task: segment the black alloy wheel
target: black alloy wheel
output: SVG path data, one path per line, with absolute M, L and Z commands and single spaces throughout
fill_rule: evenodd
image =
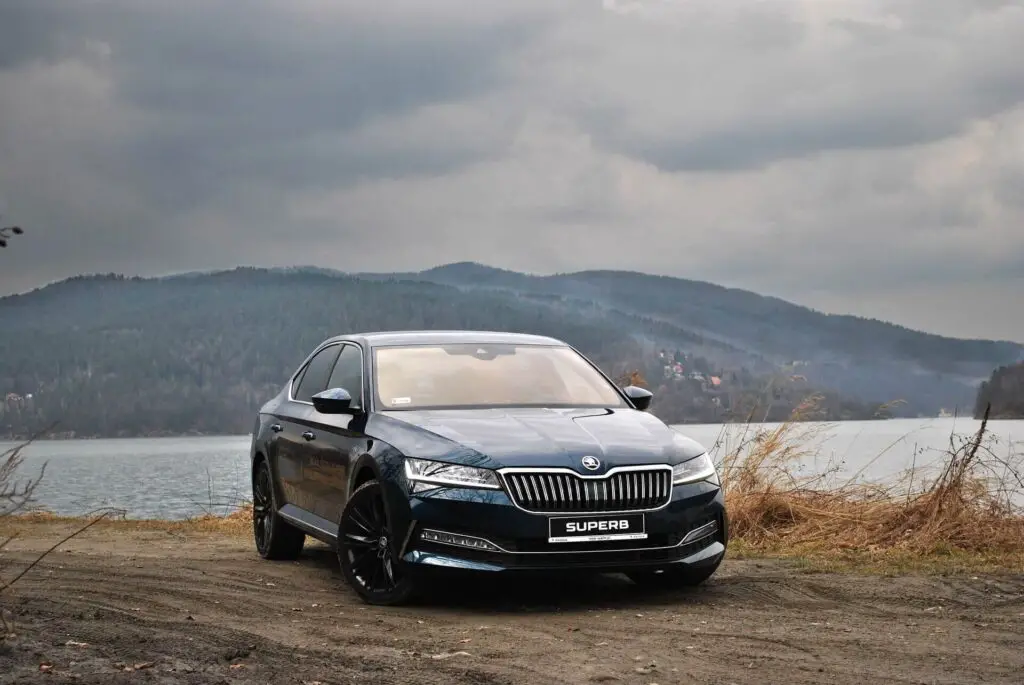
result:
M 261 459 L 257 464 L 253 477 L 253 531 L 256 548 L 262 558 L 278 560 L 294 560 L 300 555 L 305 541 L 305 534 L 283 519 L 278 515 L 270 469 L 266 461 Z
M 377 605 L 395 605 L 407 602 L 414 594 L 415 588 L 413 580 L 405 571 L 403 563 L 397 559 L 396 546 L 398 542 L 390 525 L 381 485 L 377 480 L 371 480 L 358 487 L 349 498 L 342 513 L 339 529 L 337 548 L 340 566 L 347 582 L 366 603 Z

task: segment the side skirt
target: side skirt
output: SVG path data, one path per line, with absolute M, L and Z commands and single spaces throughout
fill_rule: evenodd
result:
M 331 546 L 335 546 L 337 542 L 337 525 L 304 509 L 291 504 L 286 504 L 278 511 L 278 515 L 307 534 Z

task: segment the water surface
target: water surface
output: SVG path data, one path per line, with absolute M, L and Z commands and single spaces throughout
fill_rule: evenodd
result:
M 223 514 L 251 495 L 248 471 L 249 436 L 226 437 L 40 441 L 26 448 L 22 475 L 34 475 L 45 462 L 46 474 L 36 493 L 38 505 L 59 514 L 79 515 L 104 506 L 127 510 L 128 517 L 180 519 L 207 513 Z M 912 466 L 920 468 L 935 462 L 949 443 L 951 434 L 963 439 L 976 431 L 980 423 L 969 419 L 938 418 L 800 425 L 799 430 L 820 432 L 810 446 L 814 453 L 802 461 L 803 473 L 820 473 L 836 467 L 836 477 L 884 480 Z M 713 449 L 719 439 L 724 442 L 713 454 L 736 446 L 742 438 L 742 426 L 702 425 L 676 426 L 680 431 Z M 1024 421 L 990 422 L 997 453 L 1004 458 L 1024 452 Z M 14 445 L 0 442 L 0 451 Z

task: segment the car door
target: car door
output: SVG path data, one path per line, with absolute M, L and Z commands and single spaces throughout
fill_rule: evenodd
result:
M 321 414 L 314 409 L 314 415 L 317 426 L 317 439 L 306 443 L 304 467 L 312 494 L 314 514 L 336 525 L 340 522 L 340 515 L 348 495 L 347 489 L 351 463 L 368 449 L 368 439 L 365 433 L 366 417 L 362 410 L 365 406 L 364 379 L 363 369 L 364 365 L 362 348 L 352 343 L 344 343 L 326 385 L 326 389 L 343 388 L 352 396 L 353 414 Z
M 316 436 L 315 413 L 312 404 L 312 396 L 325 389 L 327 381 L 341 348 L 340 344 L 331 344 L 317 351 L 295 377 L 289 390 L 288 401 L 283 403 L 276 417 L 277 468 L 285 502 L 310 512 L 314 507 L 314 499 L 308 486 L 304 460 L 307 446 Z

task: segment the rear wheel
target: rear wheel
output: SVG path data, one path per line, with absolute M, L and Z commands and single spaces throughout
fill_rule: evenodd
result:
M 277 560 L 294 560 L 301 554 L 306 535 L 278 515 L 271 474 L 268 464 L 261 459 L 257 465 L 253 477 L 253 531 L 257 550 L 262 558 Z
M 643 587 L 657 589 L 666 589 L 699 586 L 707 580 L 718 570 L 719 562 L 710 566 L 671 568 L 656 570 L 644 570 L 632 571 L 626 574 L 632 582 Z
M 397 559 L 395 548 L 396 543 L 385 505 L 382 487 L 378 481 L 370 480 L 355 490 L 348 500 L 343 510 L 339 527 L 337 550 L 340 565 L 347 582 L 366 603 L 377 605 L 395 605 L 405 603 L 413 597 L 415 590 L 414 580 L 405 572 L 403 563 Z

